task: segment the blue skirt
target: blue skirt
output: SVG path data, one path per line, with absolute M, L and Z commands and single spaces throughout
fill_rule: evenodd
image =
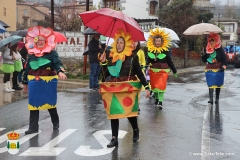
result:
M 219 72 L 218 70 L 212 69 L 214 70 L 205 70 L 205 74 L 208 87 L 211 88 L 222 88 L 224 83 L 224 73 L 226 72 Z
M 28 102 L 29 100 L 28 109 L 31 110 L 44 110 L 54 108 L 56 108 L 57 98 L 57 88 L 58 76 L 32 76 L 28 75 Z

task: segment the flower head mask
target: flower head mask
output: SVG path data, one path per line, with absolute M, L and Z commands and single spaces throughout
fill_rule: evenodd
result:
M 124 61 L 125 60 L 125 56 L 130 56 L 132 53 L 133 48 L 132 44 L 134 43 L 132 39 L 131 41 L 131 35 L 129 33 L 125 33 L 123 29 L 119 29 L 117 33 L 116 32 L 114 39 L 114 43 L 110 46 L 114 47 L 111 49 L 111 52 L 109 56 L 112 57 L 112 61 L 113 63 L 117 61 L 118 60 Z M 121 42 L 125 43 L 123 44 L 123 48 L 119 49 L 118 47 L 118 43 L 120 42 Z
M 150 35 L 148 39 L 147 46 L 149 51 L 152 52 L 160 53 L 165 50 L 168 51 L 168 49 L 170 46 L 170 38 L 169 33 L 166 33 L 164 29 L 160 28 L 156 28 L 152 30 L 150 30 Z M 157 38 L 161 38 L 161 46 L 159 47 L 156 46 L 155 41 Z
M 208 37 L 208 42 L 206 47 L 206 51 L 208 54 L 213 53 L 215 49 L 220 48 L 221 44 L 221 42 L 219 34 L 215 33 L 210 33 Z
M 36 26 L 28 29 L 28 32 L 26 38 L 27 43 L 25 45 L 27 49 L 29 54 L 33 54 L 38 57 L 42 57 L 44 54 L 49 53 L 55 48 L 56 44 L 56 38 L 52 29 L 50 28 L 45 28 L 41 26 Z

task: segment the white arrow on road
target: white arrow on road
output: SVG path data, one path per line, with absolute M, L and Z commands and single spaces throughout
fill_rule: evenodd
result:
M 93 135 L 98 141 L 102 146 L 104 148 L 100 149 L 90 149 L 91 146 L 87 146 L 83 145 L 78 148 L 73 152 L 76 154 L 82 156 L 98 156 L 105 155 L 111 153 L 114 149 L 116 147 L 111 148 L 107 148 L 107 144 L 109 143 L 109 140 L 104 137 L 105 134 L 111 134 L 113 133 L 109 130 L 102 130 L 95 132 Z M 126 131 L 120 130 L 119 129 L 119 134 L 118 138 L 122 138 L 121 139 L 128 133 Z
M 27 150 L 19 155 L 20 156 L 56 156 L 58 155 L 66 149 L 65 147 L 53 147 L 55 146 L 71 134 L 77 130 L 78 129 L 68 129 L 62 133 L 58 136 L 53 139 L 42 147 L 31 147 Z

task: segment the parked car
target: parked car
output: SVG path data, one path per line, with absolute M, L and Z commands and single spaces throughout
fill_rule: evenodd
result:
M 230 43 L 226 43 L 228 44 L 224 49 L 226 55 L 227 63 L 227 64 L 231 64 L 235 66 L 237 68 L 239 68 L 240 66 L 240 46 L 236 46 L 235 43 L 229 42 Z

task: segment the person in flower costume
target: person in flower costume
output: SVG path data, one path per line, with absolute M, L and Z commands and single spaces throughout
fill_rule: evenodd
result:
M 147 65 L 148 66 L 150 66 L 149 72 L 150 78 L 151 89 L 153 92 L 156 100 L 154 104 L 161 109 L 162 109 L 162 104 L 167 83 L 168 75 L 171 69 L 174 74 L 175 77 L 177 77 L 177 71 L 174 65 L 170 54 L 169 51 L 170 44 L 169 43 L 171 40 L 169 36 L 169 33 L 166 33 L 164 29 L 158 28 L 153 29 L 155 30 L 150 30 L 150 36 L 147 43 L 148 50 Z
M 56 38 L 52 29 L 50 28 L 44 28 L 40 26 L 36 26 L 28 29 L 28 32 L 26 38 L 26 42 L 25 46 L 28 51 L 27 65 L 24 73 L 22 82 L 24 86 L 24 91 L 28 93 L 28 102 L 29 100 L 28 108 L 30 111 L 29 129 L 24 133 L 26 134 L 37 133 L 39 128 L 38 124 L 39 116 L 39 110 L 44 110 L 48 109 L 50 114 L 53 125 L 53 129 L 59 129 L 59 119 L 58 114 L 56 109 L 57 95 L 57 85 L 58 79 L 64 80 L 67 78 L 64 72 L 62 61 L 61 63 L 58 53 L 54 49 L 56 45 Z
M 226 68 L 227 61 L 226 60 L 226 56 L 222 47 L 221 44 L 220 36 L 218 34 L 214 33 L 210 33 L 208 37 L 208 42 L 206 48 L 206 52 L 203 56 L 202 54 L 202 60 L 203 62 L 207 62 L 205 70 L 205 72 L 207 84 L 209 88 L 209 99 L 208 103 L 213 104 L 213 96 L 214 88 L 216 88 L 216 96 L 215 103 L 218 104 L 219 100 L 220 90 L 223 86 L 224 82 L 224 72 Z
M 100 90 L 99 90 L 102 95 L 103 102 L 105 110 L 106 110 L 107 118 L 111 120 L 112 137 L 111 142 L 106 147 L 110 148 L 118 145 L 119 118 L 127 118 L 131 124 L 133 129 L 133 141 L 137 141 L 139 138 L 139 130 L 137 121 L 138 111 L 138 105 L 139 97 L 141 90 L 143 84 L 146 90 L 146 97 L 149 97 L 149 88 L 139 63 L 137 52 L 140 48 L 135 48 L 134 41 L 131 40 L 131 35 L 128 33 L 124 33 L 123 29 L 119 29 L 115 35 L 114 42 L 111 46 L 113 47 L 110 52 L 106 58 L 107 60 L 107 70 L 105 76 L 106 82 L 100 83 Z M 106 60 L 103 56 L 101 60 Z

